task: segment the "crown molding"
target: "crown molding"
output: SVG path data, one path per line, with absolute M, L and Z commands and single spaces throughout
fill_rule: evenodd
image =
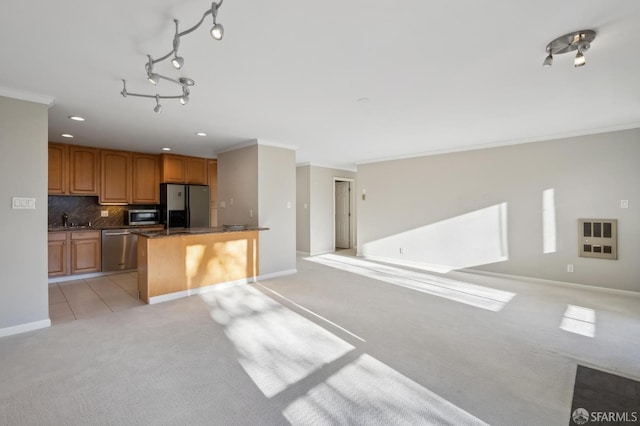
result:
M 25 101 L 37 103 L 47 105 L 48 108 L 51 108 L 55 103 L 55 97 L 50 96 L 11 88 L 3 86 L 0 86 L 0 96 Z

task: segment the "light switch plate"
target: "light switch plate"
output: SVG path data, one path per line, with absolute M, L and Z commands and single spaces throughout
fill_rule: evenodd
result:
M 37 198 L 27 197 L 12 197 L 12 209 L 35 209 L 36 199 Z

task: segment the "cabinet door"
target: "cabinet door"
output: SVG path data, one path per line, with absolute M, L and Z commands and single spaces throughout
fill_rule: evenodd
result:
M 98 272 L 101 270 L 101 247 L 99 233 L 85 232 L 76 233 L 74 232 L 71 237 L 71 274 Z M 99 235 L 96 239 L 94 234 Z
M 185 157 L 171 154 L 162 154 L 162 164 L 161 181 L 164 183 L 186 183 L 186 166 Z
M 111 203 L 126 204 L 130 201 L 131 183 L 131 154 L 128 152 L 103 150 L 100 153 L 100 168 L 101 172 L 100 197 L 99 196 L 100 203 Z
M 69 189 L 69 193 L 81 195 L 99 195 L 99 163 L 98 150 L 95 148 L 69 145 L 69 172 L 70 176 Z
M 132 195 L 131 202 L 134 204 L 159 204 L 159 186 L 160 182 L 159 165 L 159 156 L 150 154 L 140 154 L 134 153 L 132 157 Z
M 48 233 L 48 276 L 51 277 L 67 275 L 69 270 L 68 243 L 67 232 Z
M 48 194 L 67 194 L 69 177 L 68 169 L 69 155 L 68 145 L 53 143 L 49 143 L 48 152 Z
M 193 184 L 198 184 L 207 185 L 207 159 L 203 158 L 191 157 L 186 157 L 186 183 Z

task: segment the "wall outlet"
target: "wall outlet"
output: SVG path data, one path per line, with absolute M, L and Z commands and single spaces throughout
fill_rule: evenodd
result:
M 286 206 L 287 206 L 288 209 L 291 208 L 291 202 L 287 202 Z
M 226 208 L 226 203 L 225 201 L 221 201 L 220 204 L 220 208 L 224 208 L 222 209 Z
M 253 218 L 253 209 L 250 209 L 249 212 L 249 217 L 252 218 Z
M 621 200 L 620 205 L 621 208 L 625 209 L 629 207 L 629 200 Z
M 573 273 L 574 271 L 574 265 L 572 264 L 567 264 L 567 272 Z
M 109 215 L 109 211 L 107 210 L 101 210 L 101 217 L 108 217 Z

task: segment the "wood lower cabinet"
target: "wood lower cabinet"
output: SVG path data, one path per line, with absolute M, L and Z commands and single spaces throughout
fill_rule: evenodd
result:
M 77 195 L 99 195 L 99 182 L 100 178 L 99 171 L 99 149 L 79 146 L 69 145 L 69 193 Z
M 131 204 L 160 204 L 160 199 L 159 189 L 160 181 L 160 159 L 158 155 L 132 153 L 132 185 Z
M 60 232 L 48 232 L 48 276 L 52 277 L 97 272 L 101 272 L 101 235 L 100 231 L 64 231 Z
M 51 277 L 69 275 L 69 255 L 68 232 L 48 232 L 48 276 Z
M 101 235 L 100 231 L 87 231 L 83 232 L 70 232 L 71 248 L 71 263 L 70 268 L 71 274 L 97 272 L 101 272 Z
M 100 160 L 101 180 L 99 202 L 102 204 L 129 204 L 131 197 L 131 152 L 102 150 L 100 152 Z

